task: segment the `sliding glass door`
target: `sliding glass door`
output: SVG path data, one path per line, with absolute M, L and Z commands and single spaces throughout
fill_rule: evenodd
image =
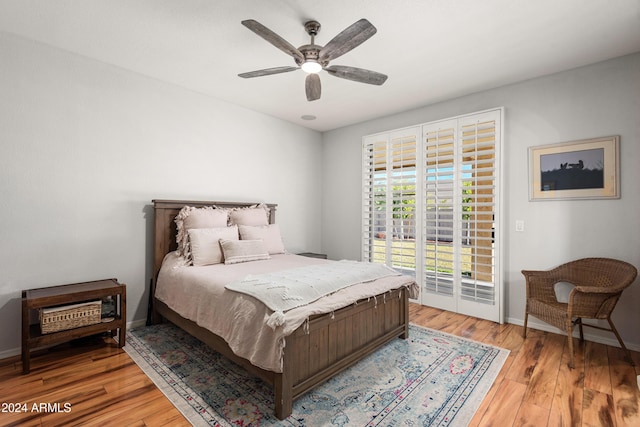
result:
M 427 305 L 502 322 L 501 277 L 499 266 L 499 206 L 500 146 L 502 108 L 369 136 L 363 138 L 363 259 L 386 264 L 403 273 L 415 276 L 421 288 L 420 303 Z

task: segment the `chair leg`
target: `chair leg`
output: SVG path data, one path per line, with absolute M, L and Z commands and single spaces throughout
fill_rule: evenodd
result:
M 567 331 L 568 347 L 570 359 L 569 366 L 572 370 L 574 367 L 574 357 L 573 338 L 572 334 L 573 328 L 573 323 L 571 319 L 569 318 L 567 322 Z
M 629 362 L 630 362 L 632 366 L 635 366 L 632 356 L 630 352 L 626 347 L 621 338 L 610 317 L 607 318 L 607 319 L 610 326 L 611 330 L 615 335 L 621 346 L 621 347 L 625 352 Z
M 525 312 L 524 322 L 523 333 L 523 338 L 526 338 L 527 328 L 528 316 L 528 312 Z
M 584 339 L 583 328 L 582 318 L 577 318 L 576 320 L 576 324 L 580 325 L 579 326 L 580 341 L 584 343 Z

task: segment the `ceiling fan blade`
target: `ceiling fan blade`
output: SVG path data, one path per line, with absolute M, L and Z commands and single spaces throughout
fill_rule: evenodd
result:
M 282 73 L 294 71 L 299 69 L 298 67 L 288 66 L 284 66 L 280 67 L 276 67 L 272 68 L 264 69 L 238 74 L 239 77 L 246 78 L 250 78 L 263 76 Z
M 312 73 L 313 74 L 308 74 L 305 80 L 305 86 L 306 96 L 308 101 L 313 101 L 319 99 L 321 94 L 321 85 L 320 78 L 318 74 Z
M 358 46 L 375 34 L 377 30 L 367 19 L 361 19 L 345 29 L 324 46 L 319 53 L 319 62 L 328 62 L 344 54 Z
M 280 36 L 268 28 L 253 19 L 241 21 L 243 25 L 279 49 L 301 62 L 304 62 L 304 57 L 300 51 Z
M 382 85 L 387 80 L 388 76 L 374 71 L 354 67 L 335 65 L 323 69 L 333 76 L 358 82 L 376 85 Z

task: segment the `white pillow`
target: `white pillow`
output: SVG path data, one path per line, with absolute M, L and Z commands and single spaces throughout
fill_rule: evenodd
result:
M 555 291 L 557 301 L 561 303 L 569 303 L 569 296 L 571 292 L 576 286 L 572 284 L 567 282 L 558 282 L 554 284 L 554 293 Z
M 225 264 L 231 264 L 259 260 L 265 260 L 270 258 L 264 244 L 261 240 L 227 240 L 221 239 L 220 243 L 222 250 Z
M 219 243 L 220 239 L 231 240 L 239 240 L 237 225 L 230 227 L 204 228 L 191 229 L 188 231 L 192 262 L 194 266 L 218 264 L 223 262 L 223 253 Z
M 270 225 L 260 226 L 238 225 L 241 240 L 263 240 L 269 254 L 278 254 L 285 253 L 285 249 L 281 237 L 279 226 L 275 223 Z
M 176 238 L 178 247 L 177 248 L 178 254 L 190 260 L 189 249 L 189 240 L 188 229 L 204 228 L 227 227 L 228 215 L 227 210 L 221 209 L 217 209 L 213 206 L 209 206 L 201 208 L 197 208 L 190 206 L 184 206 L 178 214 L 174 221 L 177 227 L 177 233 Z
M 229 225 L 235 224 L 239 225 L 260 226 L 269 224 L 269 208 L 264 204 L 243 208 L 235 208 L 229 211 Z

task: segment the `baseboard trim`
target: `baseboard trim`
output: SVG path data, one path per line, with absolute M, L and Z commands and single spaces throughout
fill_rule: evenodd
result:
M 619 344 L 613 333 L 610 333 L 611 338 L 597 334 L 589 333 L 594 330 L 590 328 L 584 328 L 584 336 L 585 340 L 620 348 Z M 554 333 L 562 335 L 566 335 L 566 332 L 549 325 L 530 316 L 528 322 L 528 328 Z M 640 344 L 630 343 L 625 340 L 625 346 L 630 350 L 640 352 Z M 506 323 L 522 326 L 524 325 L 524 319 L 508 318 Z M 578 338 L 579 336 L 578 327 L 574 331 L 574 337 Z M 602 332 L 606 334 L 608 332 Z

